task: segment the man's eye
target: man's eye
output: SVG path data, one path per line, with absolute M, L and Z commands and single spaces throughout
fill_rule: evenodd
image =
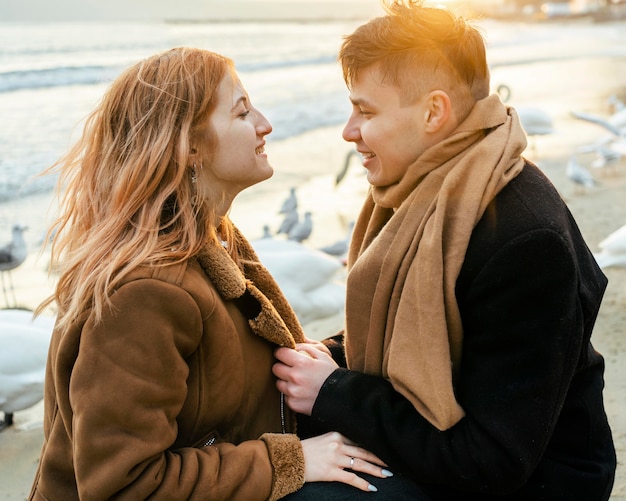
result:
M 239 116 L 241 118 L 245 118 L 250 112 L 250 110 L 246 110 L 248 109 L 245 110 L 237 116 Z

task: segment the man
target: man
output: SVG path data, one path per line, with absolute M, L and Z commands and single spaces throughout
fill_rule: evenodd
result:
M 292 409 L 310 418 L 306 425 L 317 431 L 335 429 L 386 461 L 392 471 L 409 476 L 424 492 L 423 499 L 592 500 L 609 499 L 616 463 L 614 447 L 602 400 L 604 362 L 589 341 L 607 281 L 593 258 L 564 202 L 540 171 L 521 156 L 527 141 L 515 112 L 490 93 L 484 43 L 478 31 L 449 12 L 409 0 L 387 4 L 387 15 L 370 21 L 346 38 L 339 55 L 354 110 L 342 134 L 362 155 L 371 188 L 356 225 L 349 255 L 345 334 L 326 341 L 338 365 L 322 347 L 304 344 L 275 351 L 277 384 Z

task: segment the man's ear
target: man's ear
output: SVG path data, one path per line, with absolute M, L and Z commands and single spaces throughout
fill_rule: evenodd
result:
M 452 105 L 448 94 L 441 90 L 434 90 L 427 95 L 426 102 L 426 109 L 424 119 L 425 131 L 431 133 L 437 133 L 448 124 L 452 116 Z

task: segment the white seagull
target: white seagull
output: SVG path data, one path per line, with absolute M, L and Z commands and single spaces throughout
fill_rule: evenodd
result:
M 316 320 L 329 317 L 343 311 L 345 303 L 345 285 L 337 280 L 336 276 L 342 265 L 338 260 L 316 249 L 309 248 L 296 241 L 279 239 L 260 239 L 251 242 L 260 260 L 273 276 L 292 307 L 301 323 L 306 324 Z
M 597 182 L 591 173 L 579 163 L 575 155 L 571 155 L 567 163 L 566 172 L 568 178 L 575 184 L 577 192 L 581 193 L 585 191 L 585 188 L 591 188 L 596 186 Z
M 601 268 L 605 268 L 613 266 L 626 266 L 626 225 L 623 226 L 614 231 L 598 244 L 600 251 L 599 253 L 595 253 L 594 256 L 598 264 Z
M 297 209 L 293 209 L 286 214 L 277 231 L 277 235 L 283 233 L 289 236 L 289 233 L 292 229 L 299 221 L 299 217 Z
M 615 95 L 611 95 L 608 99 L 608 103 L 613 112 L 618 112 L 626 108 L 626 104 L 620 99 Z
M 304 213 L 304 220 L 299 222 L 292 227 L 288 234 L 288 239 L 293 241 L 302 242 L 310 237 L 313 227 L 312 214 L 309 210 Z
M 602 117 L 595 114 L 583 112 L 571 112 L 571 115 L 576 118 L 584 121 L 598 125 L 616 137 L 624 137 L 626 126 L 626 109 L 624 109 L 615 113 L 608 118 Z
M 591 143 L 578 147 L 576 151 L 580 153 L 594 153 L 596 158 L 592 162 L 592 167 L 599 169 L 616 170 L 615 168 L 626 154 L 626 135 L 616 135 L 617 129 L 613 132 L 603 136 Z M 612 130 L 612 126 L 607 123 L 605 129 Z
M 609 146 L 605 145 L 600 145 L 596 152 L 597 157 L 592 164 L 593 167 L 598 168 L 602 168 L 608 165 L 618 163 L 621 159 L 623 157 L 623 153 L 614 149 Z
M 536 153 L 536 145 L 534 139 L 535 136 L 553 134 L 555 130 L 552 117 L 545 111 L 539 108 L 523 106 L 514 106 L 519 118 L 521 124 L 524 130 L 531 141 L 530 148 Z M 504 104 L 510 100 L 512 92 L 509 86 L 505 84 L 501 84 L 495 89 Z
M 10 271 L 21 265 L 25 260 L 27 256 L 27 247 L 22 233 L 28 228 L 17 224 L 12 227 L 12 240 L 0 248 L 0 278 L 2 282 L 3 291 L 7 308 L 9 305 L 9 301 L 7 289 L 4 278 L 5 272 L 8 276 L 9 288 L 12 292 L 14 305 L 16 305 L 16 300 L 14 288 Z
M 355 223 L 354 221 L 349 221 L 348 228 L 345 237 L 333 243 L 323 247 L 319 249 L 324 253 L 340 258 L 344 258 L 348 251 Z
M 291 186 L 289 196 L 284 200 L 282 205 L 279 211 L 279 214 L 287 214 L 297 209 L 298 205 L 298 202 L 296 194 L 296 188 Z
M 538 108 L 520 106 L 515 108 L 518 114 L 521 123 L 528 136 L 545 135 L 552 134 L 555 130 L 552 118 L 547 112 Z
M 339 185 L 346 176 L 350 166 L 353 157 L 360 157 L 360 153 L 355 150 L 350 150 L 346 155 L 344 162 L 340 171 L 336 175 L 335 182 L 335 186 Z
M 31 311 L 15 309 L 2 309 L 0 313 L 0 341 L 2 348 L 0 352 L 0 409 L 4 414 L 4 419 L 0 424 L 0 431 L 13 423 L 13 413 L 31 407 L 42 400 L 45 371 L 48 349 L 54 324 L 54 319 L 42 316 L 33 319 Z

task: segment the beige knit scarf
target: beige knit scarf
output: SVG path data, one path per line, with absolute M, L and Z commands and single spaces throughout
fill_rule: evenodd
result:
M 521 171 L 524 162 L 520 155 L 526 146 L 526 137 L 514 110 L 503 105 L 497 96 L 493 95 L 476 103 L 470 114 L 447 139 L 424 152 L 411 166 L 399 184 L 371 189 L 355 226 L 349 256 L 348 291 L 346 305 L 346 353 L 349 368 L 389 379 L 396 390 L 403 394 L 428 421 L 441 430 L 449 429 L 465 415 L 455 398 L 454 383 L 460 367 L 463 334 L 461 318 L 455 296 L 455 285 L 473 229 L 496 194 Z

